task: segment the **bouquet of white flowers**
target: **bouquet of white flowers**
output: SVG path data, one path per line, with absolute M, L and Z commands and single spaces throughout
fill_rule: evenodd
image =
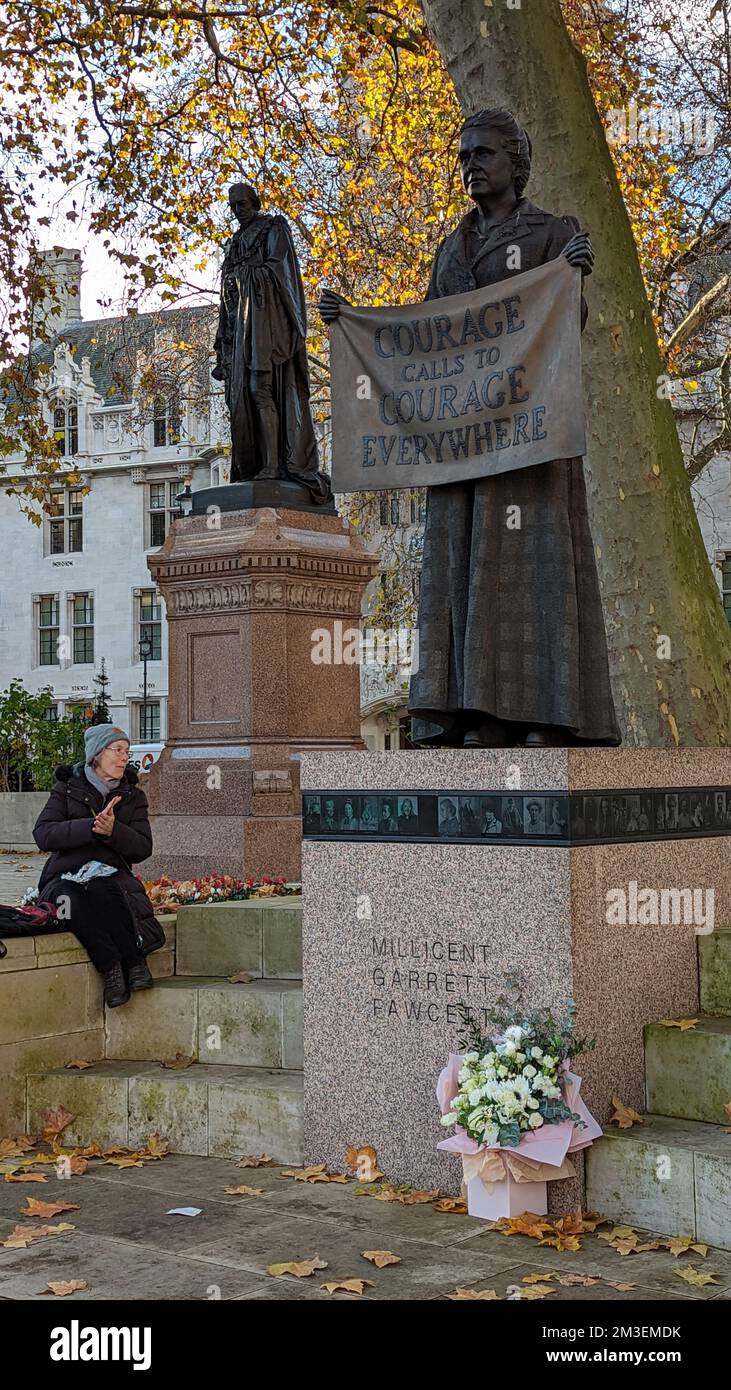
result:
M 573 1175 L 567 1154 L 584 1148 L 602 1133 L 580 1096 L 581 1079 L 568 1068 L 571 1058 L 595 1045 L 591 1040 L 577 1038 L 574 1028 L 575 1005 L 569 1000 L 562 1018 L 557 1019 L 550 1008 L 525 1009 L 517 976 L 509 976 L 512 997 L 502 996 L 486 1016 L 491 1034 L 485 1037 L 467 1007 L 460 1006 L 464 1026 L 460 1054 L 452 1054 L 438 1081 L 437 1093 L 444 1127 L 454 1127 L 454 1134 L 437 1147 L 462 1155 L 470 1211 L 479 1215 L 507 1213 L 514 1198 L 510 1183 L 525 1185 L 525 1200 L 545 1200 L 545 1181 Z M 506 1189 L 505 1207 L 485 1206 L 485 1195 L 501 1184 Z M 546 1210 L 534 1205 L 531 1210 Z
M 485 1051 L 472 1050 L 462 1055 L 458 1091 L 451 1102 L 451 1110 L 440 1119 L 443 1126 L 459 1125 L 464 1132 L 479 1143 L 514 1148 L 520 1141 L 521 1132 L 540 1129 L 545 1123 L 556 1123 L 569 1119 L 582 1128 L 584 1123 L 579 1115 L 569 1110 L 563 1097 L 559 1072 L 564 1059 L 541 1046 L 534 1031 L 514 1023 Z

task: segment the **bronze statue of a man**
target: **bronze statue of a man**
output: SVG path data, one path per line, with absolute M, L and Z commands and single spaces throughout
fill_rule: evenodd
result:
M 610 688 L 605 630 L 580 457 L 429 488 L 418 617 L 419 665 L 411 680 L 409 702 L 413 742 L 454 746 L 618 744 L 620 739 Z M 463 187 L 476 205 L 438 247 L 426 299 L 436 299 L 486 287 L 563 255 L 583 275 L 591 273 L 594 257 L 591 241 L 574 218 L 553 216 L 532 204 L 523 194 L 530 174 L 532 147 L 528 136 L 509 111 L 489 109 L 467 119 L 460 133 L 459 158 Z M 337 317 L 342 297 L 326 289 L 318 307 L 326 323 Z M 582 329 L 588 311 L 582 297 Z
M 215 342 L 216 366 L 211 375 L 225 383 L 225 397 L 231 424 L 232 453 L 231 482 L 253 479 L 288 479 L 305 484 L 315 502 L 325 504 L 332 498 L 328 477 L 319 470 L 317 446 L 310 407 L 310 391 L 306 347 L 306 307 L 302 280 L 289 225 L 282 215 L 263 213 L 256 189 L 238 182 L 229 189 L 229 205 L 240 226 L 226 246 L 222 272 L 219 323 Z

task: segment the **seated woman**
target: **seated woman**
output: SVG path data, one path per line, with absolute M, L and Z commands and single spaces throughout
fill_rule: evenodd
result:
M 57 780 L 32 832 L 40 850 L 51 852 L 39 880 L 39 897 L 56 904 L 60 918 L 86 949 L 94 965 L 104 976 L 104 1003 L 111 1008 L 129 1000 L 131 991 L 151 988 L 154 982 L 144 957 L 164 944 L 165 938 L 141 882 L 134 876 L 130 864 L 149 858 L 153 848 L 145 794 L 137 784 L 137 771 L 128 767 L 129 739 L 122 729 L 110 724 L 92 726 L 85 731 L 85 762 L 57 768 Z

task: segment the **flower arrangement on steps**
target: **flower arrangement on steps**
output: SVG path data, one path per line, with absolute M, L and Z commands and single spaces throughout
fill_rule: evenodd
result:
M 487 1013 L 489 1032 L 486 1036 L 467 1006 L 459 1004 L 463 1025 L 459 1053 L 451 1054 L 438 1079 L 437 1092 L 444 1127 L 454 1127 L 454 1134 L 437 1145 L 440 1150 L 461 1154 L 469 1215 L 494 1219 L 530 1211 L 540 1215 L 547 1211 L 547 1183 L 576 1175 L 569 1155 L 589 1146 L 603 1132 L 580 1097 L 581 1078 L 569 1068 L 572 1059 L 595 1045 L 593 1040 L 576 1037 L 574 1001 L 567 1001 L 563 1018 L 557 1019 L 549 1007 L 529 1009 L 524 1004 L 519 974 L 506 976 L 507 990 Z
M 173 912 L 182 905 L 242 901 L 250 899 L 301 895 L 301 884 L 288 882 L 283 878 L 264 877 L 260 880 L 249 879 L 241 880 L 225 875 L 210 875 L 205 877 L 191 880 L 173 880 L 164 876 L 154 881 L 141 881 L 156 913 L 161 914 Z

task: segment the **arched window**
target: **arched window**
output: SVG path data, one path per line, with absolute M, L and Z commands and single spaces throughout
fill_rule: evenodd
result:
M 59 453 L 64 456 L 72 456 L 78 454 L 78 411 L 76 405 L 68 405 L 56 404 L 53 409 L 53 430 Z

